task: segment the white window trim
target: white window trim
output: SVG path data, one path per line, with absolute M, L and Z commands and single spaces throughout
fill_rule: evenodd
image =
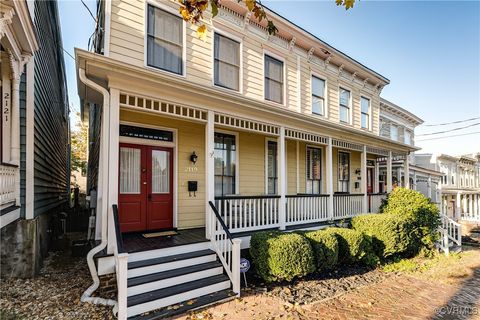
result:
M 268 147 L 268 143 L 269 141 L 277 143 L 277 153 L 276 157 L 277 165 L 277 188 L 276 186 L 277 193 L 275 194 L 279 194 L 278 177 L 279 177 L 278 162 L 279 158 L 278 151 L 278 143 L 277 139 L 269 137 L 265 137 L 265 175 L 264 179 L 265 185 L 265 194 L 268 195 Z
M 236 152 L 236 161 L 235 168 L 236 166 L 235 179 L 235 195 L 239 195 L 240 193 L 240 163 L 240 147 L 239 136 L 239 132 L 215 128 L 213 133 L 221 133 L 235 136 Z M 211 173 L 215 175 L 215 172 Z
M 310 75 L 310 110 L 311 108 L 310 113 L 315 116 L 327 119 L 329 118 L 328 89 L 328 81 L 327 77 L 321 75 L 311 70 Z M 325 85 L 324 90 L 324 114 L 322 115 L 314 113 L 313 112 L 312 107 L 313 103 L 312 99 L 313 93 L 313 84 L 312 77 L 315 77 L 324 81 Z
M 360 128 L 367 131 L 372 131 L 373 125 L 373 116 L 372 99 L 370 96 L 363 94 L 361 94 L 360 97 Z M 366 128 L 362 127 L 362 108 L 361 101 L 362 103 L 362 98 L 367 99 L 369 102 L 368 114 L 369 116 L 368 127 Z
M 323 189 L 324 189 L 323 185 L 326 180 L 324 180 L 324 175 L 326 172 L 326 153 L 325 146 L 310 144 L 305 144 L 305 193 L 307 193 L 308 180 L 307 171 L 307 156 L 308 148 L 313 148 L 320 149 L 321 151 L 321 155 L 320 162 L 321 166 L 320 187 L 320 195 L 323 194 Z M 324 158 L 325 156 L 325 160 L 324 162 Z
M 353 110 L 354 109 L 353 102 L 353 91 L 351 87 L 341 84 L 339 84 L 338 89 L 338 115 L 339 123 L 343 125 L 353 126 Z M 349 103 L 349 122 L 345 122 L 341 120 L 340 113 L 340 107 L 341 91 L 342 89 L 350 92 Z
M 223 90 L 230 93 L 236 93 L 243 94 L 244 89 L 243 80 L 243 38 L 239 36 L 220 28 L 216 27 L 212 27 L 211 36 L 212 40 L 211 47 L 211 60 L 212 66 L 211 79 L 212 87 L 213 87 L 219 90 Z M 239 42 L 239 49 L 240 53 L 239 57 L 240 61 L 239 68 L 239 90 L 232 89 L 216 85 L 215 82 L 215 58 L 214 54 L 215 54 L 214 48 L 215 40 L 215 36 L 214 38 L 215 33 L 228 38 L 235 41 Z
M 186 36 L 187 38 L 186 30 L 187 26 L 186 23 L 178 11 L 164 4 L 159 1 L 151 0 L 145 1 L 144 10 L 144 67 L 150 70 L 164 74 L 176 77 L 182 78 L 186 78 L 187 72 L 186 73 L 187 68 L 186 61 L 187 63 L 186 54 L 186 43 L 187 45 Z M 149 5 L 174 15 L 178 17 L 182 20 L 182 41 L 183 39 L 182 48 L 182 72 L 183 73 L 179 74 L 158 68 L 148 65 L 148 52 L 147 48 L 148 44 L 148 7 Z
M 174 159 L 173 160 L 174 165 L 173 176 L 173 227 L 176 228 L 178 227 L 178 195 L 179 191 L 178 184 L 178 173 L 179 169 L 178 164 L 178 129 L 174 128 L 151 125 L 141 123 L 126 121 L 120 121 L 120 125 L 125 124 L 144 128 L 148 128 L 160 130 L 164 130 L 173 132 L 173 142 L 159 141 L 139 138 L 127 137 L 119 136 L 119 143 L 127 143 L 143 145 L 154 146 L 161 146 L 166 147 L 173 148 Z
M 287 81 L 286 72 L 286 59 L 282 56 L 271 51 L 266 49 L 263 49 L 262 62 L 262 70 L 261 75 L 262 73 L 263 100 L 264 102 L 269 103 L 276 106 L 282 106 L 286 107 L 287 105 L 287 89 L 286 91 L 287 84 L 286 79 Z M 278 103 L 274 101 L 268 100 L 265 97 L 265 55 L 267 55 L 282 62 L 283 64 L 283 86 L 282 91 L 283 99 L 282 103 Z

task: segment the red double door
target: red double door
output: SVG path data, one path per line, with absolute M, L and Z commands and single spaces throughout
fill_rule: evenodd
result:
M 131 144 L 120 144 L 119 159 L 119 193 L 118 202 L 120 227 L 122 232 L 129 232 L 165 229 L 173 228 L 173 149 L 169 148 L 148 146 Z

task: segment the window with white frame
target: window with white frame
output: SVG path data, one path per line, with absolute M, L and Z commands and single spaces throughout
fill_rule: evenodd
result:
M 325 81 L 315 76 L 312 76 L 311 82 L 312 96 L 312 113 L 315 114 L 321 115 L 325 115 Z
M 215 85 L 239 91 L 240 73 L 240 43 L 222 35 L 215 33 L 214 38 L 214 81 Z
M 277 183 L 278 179 L 277 158 L 277 142 L 268 140 L 267 143 L 267 194 L 276 194 L 278 190 Z
M 404 143 L 410 145 L 412 142 L 411 136 L 411 132 L 407 130 L 406 129 L 404 136 Z
M 392 124 L 390 127 L 390 138 L 395 141 L 398 141 L 398 126 Z
M 283 62 L 268 55 L 265 55 L 265 62 L 264 66 L 265 78 L 265 99 L 271 101 L 283 104 L 283 84 L 284 80 L 283 71 Z
M 232 194 L 235 194 L 236 186 L 236 140 L 234 135 L 215 132 L 214 137 L 214 159 L 215 167 L 214 171 L 215 177 L 215 195 L 220 196 Z
M 322 174 L 321 165 L 321 149 L 312 147 L 307 147 L 306 154 L 306 192 L 310 194 L 321 194 L 321 172 Z
M 340 121 L 346 123 L 350 123 L 350 99 L 351 95 L 350 91 L 342 88 L 340 88 L 340 111 L 339 109 L 340 115 Z
M 361 98 L 361 127 L 365 129 L 370 129 L 370 101 L 368 98 L 362 97 Z
M 175 15 L 148 4 L 147 31 L 147 65 L 177 74 L 183 74 L 183 21 L 181 17 Z
M 350 154 L 346 152 L 339 152 L 338 155 L 338 192 L 343 192 L 345 193 L 349 192 L 350 172 Z

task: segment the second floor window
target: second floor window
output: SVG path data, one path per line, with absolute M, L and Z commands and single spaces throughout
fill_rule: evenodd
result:
M 214 39 L 214 83 L 219 86 L 239 91 L 239 81 L 240 59 L 240 44 L 237 42 L 219 34 L 215 34 Z
M 180 17 L 157 8 L 151 5 L 148 6 L 147 46 L 147 65 L 178 74 L 183 74 L 183 21 Z
M 361 97 L 361 127 L 365 129 L 370 129 L 370 100 L 364 97 Z
M 315 114 L 321 115 L 325 115 L 324 106 L 325 85 L 325 81 L 317 77 L 313 76 L 312 77 L 312 113 Z
M 350 123 L 350 91 L 341 88 L 340 91 L 340 111 L 339 109 L 340 115 L 340 120 L 341 122 Z
M 394 125 L 391 125 L 390 132 L 390 138 L 393 140 L 397 141 L 398 139 L 398 127 Z
M 411 138 L 411 133 L 409 131 L 405 131 L 404 138 L 404 140 L 405 144 L 411 145 L 410 144 L 412 143 Z
M 267 55 L 265 55 L 265 99 L 271 101 L 283 104 L 283 78 L 284 80 L 283 71 L 283 62 Z

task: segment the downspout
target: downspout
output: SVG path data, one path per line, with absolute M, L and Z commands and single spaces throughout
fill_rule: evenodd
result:
M 109 194 L 105 191 L 104 187 L 103 194 L 102 205 L 100 209 L 102 213 L 101 243 L 88 252 L 87 259 L 88 266 L 93 280 L 93 284 L 85 290 L 81 297 L 81 301 L 96 304 L 114 306 L 114 313 L 117 313 L 118 305 L 116 300 L 100 298 L 101 297 L 92 297 L 93 292 L 98 288 L 100 282 L 94 261 L 94 256 L 99 252 L 105 249 L 108 243 L 107 236 L 107 231 L 108 219 L 107 215 L 108 211 L 108 201 L 105 200 L 105 195 Z M 84 69 L 79 68 L 79 79 L 87 86 L 103 95 L 103 102 L 102 111 L 109 107 L 110 96 L 108 90 L 86 77 Z M 105 139 L 102 139 L 101 142 L 106 148 L 105 140 L 108 140 L 105 130 L 107 129 L 105 125 L 103 125 L 104 135 Z M 102 123 L 108 123 L 109 119 L 105 116 L 105 112 L 102 112 Z M 108 177 L 108 173 L 104 170 L 103 175 Z M 109 179 L 103 179 L 106 186 Z M 108 162 L 104 156 L 103 160 Z M 105 153 L 108 158 L 108 152 Z

